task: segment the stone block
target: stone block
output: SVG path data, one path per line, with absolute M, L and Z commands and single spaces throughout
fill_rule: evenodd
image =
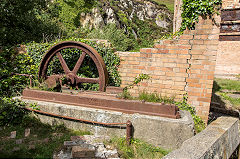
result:
M 95 151 L 96 151 L 94 146 L 87 144 L 83 144 L 79 146 L 73 146 L 72 149 L 72 157 L 75 158 L 94 158 L 95 156 Z
M 16 131 L 12 131 L 10 135 L 11 140 L 12 139 L 16 138 Z
M 25 137 L 28 137 L 30 134 L 30 129 L 28 128 L 29 129 L 25 129 Z
M 231 154 L 236 150 L 240 142 L 239 131 L 239 121 L 237 118 L 227 117 L 221 117 L 211 123 L 207 128 L 200 133 L 193 137 L 185 141 L 180 148 L 174 151 L 173 151 L 163 158 L 164 159 L 176 159 L 180 158 L 189 159 L 194 159 L 217 158 L 222 158 L 226 159 L 230 158 Z

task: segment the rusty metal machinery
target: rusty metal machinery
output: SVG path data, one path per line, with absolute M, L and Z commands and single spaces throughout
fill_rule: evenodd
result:
M 88 45 L 80 42 L 70 41 L 65 41 L 55 45 L 49 49 L 43 58 L 40 65 L 39 72 L 39 79 L 44 79 L 48 85 L 50 87 L 55 85 L 57 81 L 61 81 L 62 78 L 65 77 L 70 85 L 78 88 L 78 84 L 83 83 L 95 83 L 99 84 L 99 91 L 105 91 L 107 82 L 108 80 L 108 75 L 106 67 L 104 62 L 102 58 L 95 49 L 94 49 Z M 83 78 L 78 76 L 77 73 L 81 66 L 86 56 L 87 55 L 92 59 L 96 66 L 98 71 L 99 77 L 100 78 Z M 78 49 L 82 51 L 82 53 L 73 69 L 71 71 L 69 68 L 61 53 L 60 53 L 62 49 L 66 49 L 68 48 L 74 48 Z M 56 56 L 57 56 L 59 60 L 64 71 L 64 74 L 56 74 L 48 76 L 47 75 L 47 71 L 49 64 L 55 55 Z
M 136 113 L 148 115 L 158 116 L 177 119 L 180 118 L 180 115 L 178 107 L 174 105 L 162 103 L 152 103 L 140 101 L 120 99 L 116 97 L 116 94 L 122 92 L 122 89 L 118 87 L 106 87 L 108 78 L 106 67 L 102 58 L 93 48 L 85 44 L 80 42 L 70 41 L 66 41 L 57 44 L 51 48 L 47 52 L 43 58 L 40 65 L 39 73 L 39 77 L 45 80 L 48 85 L 54 85 L 58 81 L 60 81 L 62 77 L 65 77 L 70 85 L 77 87 L 81 83 L 99 83 L 99 92 L 93 91 L 75 91 L 67 89 L 66 87 L 61 87 L 61 93 L 59 92 L 44 91 L 29 89 L 25 89 L 22 96 L 24 99 L 28 99 L 44 101 L 60 103 L 93 108 L 116 111 L 122 112 L 130 114 Z M 88 55 L 92 59 L 96 66 L 99 74 L 99 78 L 83 78 L 78 76 L 77 72 L 80 68 L 86 55 Z M 61 49 L 74 48 L 81 50 L 81 54 L 72 70 L 70 70 L 61 53 Z M 62 67 L 64 71 L 64 74 L 54 74 L 47 76 L 48 67 L 50 63 L 54 56 L 58 58 Z M 62 86 L 61 82 L 59 83 Z

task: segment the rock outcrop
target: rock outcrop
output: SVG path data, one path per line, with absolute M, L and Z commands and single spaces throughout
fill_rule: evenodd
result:
M 83 27 L 96 28 L 101 28 L 101 27 L 112 23 L 117 25 L 118 27 L 125 28 L 129 27 L 130 25 L 136 21 L 145 21 L 151 25 L 153 25 L 156 27 L 162 28 L 163 32 L 171 31 L 172 27 L 172 22 L 173 14 L 168 10 L 166 6 L 162 5 L 158 5 L 157 3 L 149 1 L 143 0 L 116 0 L 112 1 L 100 0 L 98 3 L 97 7 L 94 7 L 90 13 L 81 13 L 80 20 L 80 22 Z

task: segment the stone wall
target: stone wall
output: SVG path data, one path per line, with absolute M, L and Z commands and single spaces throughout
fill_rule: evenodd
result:
M 144 48 L 139 51 L 141 52 L 118 52 L 121 59 L 119 70 L 122 78 L 122 83 L 121 87 L 124 87 L 132 83 L 137 75 L 142 73 L 150 75 L 152 79 L 143 81 L 137 86 L 130 90 L 131 94 L 136 96 L 140 91 L 155 92 L 160 94 L 163 96 L 174 97 L 180 101 L 186 92 L 188 95 L 188 103 L 195 107 L 198 115 L 206 122 L 208 118 L 209 109 L 211 98 L 217 52 L 219 33 L 219 28 L 213 23 L 212 19 L 204 19 L 200 17 L 199 23 L 196 26 L 196 30 L 186 31 L 178 39 L 170 40 L 164 40 L 154 46 L 154 48 Z M 215 21 L 219 21 L 219 19 L 215 19 Z
M 218 158 L 226 159 L 230 158 L 231 154 L 235 151 L 238 146 L 240 142 L 239 133 L 239 121 L 237 118 L 227 117 L 220 117 L 215 121 L 210 124 L 207 128 L 200 133 L 193 137 L 185 141 L 181 147 L 181 148 L 174 151 L 163 157 L 163 159 L 178 159 L 182 158 L 187 159 L 220 159 Z

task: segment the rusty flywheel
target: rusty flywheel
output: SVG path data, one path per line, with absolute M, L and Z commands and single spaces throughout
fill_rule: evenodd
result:
M 74 86 L 78 87 L 78 84 L 83 83 L 95 83 L 99 84 L 99 91 L 105 91 L 106 86 L 108 78 L 108 74 L 107 71 L 106 66 L 102 58 L 97 51 L 88 45 L 80 42 L 70 41 L 65 41 L 60 43 L 59 43 L 50 48 L 46 53 L 41 62 L 39 70 L 39 79 L 43 79 L 46 80 L 49 85 L 50 85 L 63 77 L 65 77 L 69 82 L 72 86 Z M 80 69 L 86 55 L 87 55 L 92 59 L 95 64 L 97 68 L 99 77 L 97 78 L 87 78 L 79 77 L 77 74 L 78 70 Z M 75 48 L 81 50 L 82 52 L 73 69 L 71 70 L 70 70 L 61 53 L 61 50 L 66 49 L 68 48 Z M 56 74 L 48 76 L 47 75 L 47 70 L 50 62 L 55 55 L 57 56 L 64 71 L 64 74 Z

